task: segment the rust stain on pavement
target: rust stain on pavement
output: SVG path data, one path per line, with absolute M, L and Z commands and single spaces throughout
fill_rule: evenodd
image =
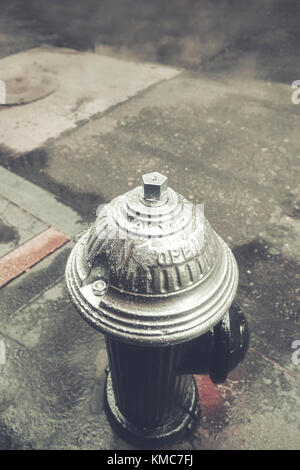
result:
M 21 274 L 29 269 L 50 254 L 70 240 L 67 236 L 60 232 L 55 227 L 50 227 L 30 240 L 9 253 L 0 259 L 0 288 Z

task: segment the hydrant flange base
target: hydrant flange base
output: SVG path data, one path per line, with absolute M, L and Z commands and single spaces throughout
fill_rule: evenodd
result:
M 181 435 L 186 429 L 191 428 L 197 423 L 200 417 L 200 408 L 198 402 L 199 401 L 197 387 L 194 379 L 191 375 L 191 386 L 188 388 L 184 403 L 179 404 L 167 421 L 163 425 L 147 428 L 131 423 L 121 412 L 116 404 L 110 372 L 107 377 L 105 389 L 105 407 L 106 413 L 111 424 L 122 437 L 134 443 L 140 442 L 145 444 L 157 441 L 161 442 L 171 440 Z

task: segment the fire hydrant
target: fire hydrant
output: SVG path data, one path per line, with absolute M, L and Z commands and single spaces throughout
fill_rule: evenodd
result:
M 167 178 L 156 171 L 142 176 L 142 185 L 116 198 L 101 208 L 94 224 L 84 233 L 71 252 L 66 269 L 66 281 L 72 302 L 84 319 L 105 335 L 109 364 L 105 395 L 105 407 L 110 423 L 126 440 L 149 442 L 169 438 L 191 427 L 199 414 L 198 395 L 193 374 L 209 374 L 214 383 L 224 382 L 227 375 L 243 358 L 247 348 L 249 335 L 246 320 L 239 307 L 233 303 L 238 283 L 238 271 L 235 259 L 230 249 L 213 229 L 205 217 L 201 206 L 193 204 L 167 186 Z

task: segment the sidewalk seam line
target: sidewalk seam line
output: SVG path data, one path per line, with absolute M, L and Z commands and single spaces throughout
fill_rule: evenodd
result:
M 11 204 L 13 205 L 27 214 L 32 217 L 36 219 L 44 224 L 48 224 L 50 223 L 33 214 L 26 209 L 16 203 L 8 198 L 8 197 L 2 194 L 0 189 L 0 196 L 8 202 L 8 205 Z M 6 207 L 3 212 L 0 213 L 0 217 L 6 218 L 5 217 L 3 214 L 7 208 L 8 207 Z M 48 225 L 49 226 L 52 224 Z M 25 179 L 24 177 L 23 179 Z
M 8 317 L 1 322 L 0 323 L 0 328 L 7 322 L 11 319 L 11 317 L 19 313 L 24 308 L 28 306 L 33 302 L 39 297 L 41 296 L 47 291 L 63 280 L 65 275 L 63 274 L 58 278 L 43 289 L 31 299 L 30 300 L 19 307 L 13 312 L 10 313 Z M 1 331 L 0 329 L 0 333 L 2 334 Z

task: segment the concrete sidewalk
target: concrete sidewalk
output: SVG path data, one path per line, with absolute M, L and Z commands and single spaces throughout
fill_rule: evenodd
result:
M 2 169 L 0 173 L 0 194 L 24 215 L 24 224 L 11 220 L 2 254 L 25 242 L 31 235 L 21 228 L 26 224 L 33 238 L 51 225 L 70 239 L 94 217 L 98 205 L 139 184 L 142 173 L 156 170 L 168 175 L 170 186 L 193 201 L 205 204 L 205 214 L 216 230 L 231 246 L 236 256 L 240 272 L 238 299 L 248 318 L 251 330 L 251 345 L 245 360 L 230 376 L 224 385 L 214 387 L 207 377 L 197 377 L 203 418 L 197 432 L 170 446 L 175 449 L 299 449 L 299 364 L 293 362 L 293 342 L 300 339 L 299 322 L 299 176 L 298 172 L 300 108 L 292 104 L 290 86 L 270 77 L 277 66 L 277 58 L 272 59 L 271 49 L 277 50 L 279 38 L 272 38 L 261 36 L 259 54 L 256 43 L 249 44 L 248 54 L 257 58 L 250 75 L 241 73 L 245 56 L 237 49 L 225 53 L 199 71 L 175 73 L 138 89 L 130 99 L 123 100 L 83 124 L 74 121 L 76 126 L 67 132 L 54 135 L 55 139 L 39 142 L 27 153 L 7 143 L 1 149 L 1 161 L 10 171 Z M 112 449 L 131 448 L 111 431 L 103 411 L 102 396 L 107 361 L 102 336 L 83 322 L 70 305 L 62 277 L 67 256 L 72 245 L 70 241 L 0 290 L 1 338 L 6 344 L 6 364 L 0 365 L 0 448 L 67 449 Z M 292 81 L 297 78 L 294 66 L 294 57 L 289 55 L 293 74 Z M 10 194 L 9 178 L 18 182 Z M 34 184 L 23 191 L 22 186 Z M 264 68 L 258 65 L 264 58 Z

